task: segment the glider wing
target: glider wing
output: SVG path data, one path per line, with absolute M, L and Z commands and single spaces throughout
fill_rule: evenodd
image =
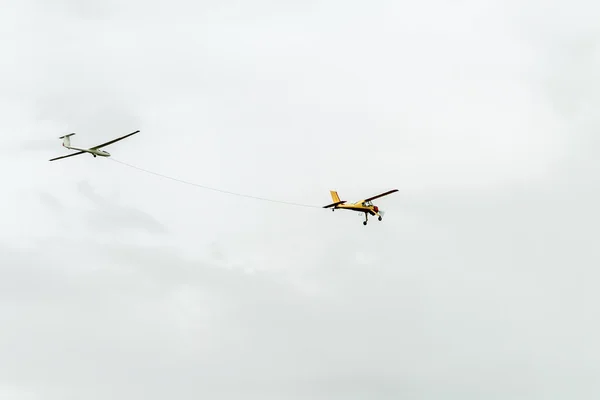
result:
M 54 158 L 49 160 L 50 161 L 52 161 L 65 158 L 70 157 L 77 155 L 79 155 L 85 153 L 84 151 L 81 151 L 67 155 Z
M 131 133 L 102 144 L 91 148 L 92 150 L 96 150 L 100 148 L 114 143 L 118 141 L 122 140 L 139 132 L 141 132 L 138 130 L 136 131 Z

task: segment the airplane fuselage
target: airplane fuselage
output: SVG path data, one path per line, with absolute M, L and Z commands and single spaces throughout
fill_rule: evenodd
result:
M 81 151 L 86 152 L 91 154 L 95 157 L 97 156 L 106 157 L 110 157 L 110 153 L 107 152 L 103 150 L 97 149 L 89 149 L 77 148 L 69 146 L 62 146 L 64 147 L 73 150 Z
M 365 221 L 363 221 L 363 225 L 367 225 L 368 217 L 369 215 L 377 217 L 380 222 L 382 219 L 382 211 L 379 210 L 378 206 L 371 204 L 373 203 L 363 201 L 359 201 L 359 202 L 347 204 L 339 204 L 331 208 L 333 212 L 337 209 L 341 209 L 353 211 L 364 214 L 365 216 Z
M 332 210 L 337 209 L 344 209 L 358 212 L 363 213 L 367 213 L 374 216 L 378 214 L 379 210 L 377 206 L 373 205 L 367 205 L 362 202 L 356 202 L 358 203 L 346 204 L 341 204 L 336 206 L 332 208 Z

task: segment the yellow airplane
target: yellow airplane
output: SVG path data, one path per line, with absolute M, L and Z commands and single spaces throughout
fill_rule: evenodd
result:
M 367 225 L 369 215 L 378 216 L 378 220 L 381 222 L 384 212 L 378 208 L 378 206 L 372 204 L 372 200 L 385 196 L 398 191 L 398 189 L 394 189 L 354 203 L 346 204 L 348 201 L 341 201 L 337 191 L 330 191 L 333 203 L 325 206 L 322 208 L 332 208 L 332 212 L 336 209 L 344 209 L 364 213 L 365 215 L 365 220 L 362 225 Z

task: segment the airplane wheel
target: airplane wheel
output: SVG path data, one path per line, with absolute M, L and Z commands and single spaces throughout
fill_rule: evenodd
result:
M 378 218 L 379 221 L 382 221 L 382 217 L 380 215 Z
M 365 225 L 367 225 L 367 221 L 363 221 L 363 225 L 367 226 Z

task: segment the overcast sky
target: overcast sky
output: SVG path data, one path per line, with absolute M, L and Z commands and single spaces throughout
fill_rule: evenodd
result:
M 20 400 L 128 399 L 573 399 L 600 396 L 600 325 L 597 314 L 600 255 L 598 245 L 600 89 L 598 7 L 594 1 L 339 1 L 254 1 L 4 0 L 0 17 L 0 130 L 5 145 L 0 164 L 0 398 Z M 205 190 L 152 176 L 106 159 L 85 155 L 49 163 L 49 159 L 66 153 L 57 137 L 74 131 L 73 145 L 90 147 L 138 129 L 139 134 L 106 148 L 115 159 L 169 176 L 235 192 L 316 206 L 312 208 L 265 202 Z M 353 201 L 393 188 L 400 191 L 375 202 L 387 213 L 382 223 L 374 219 L 365 227 L 359 214 L 318 209 L 331 201 L 328 190 L 336 189 L 344 200 Z

